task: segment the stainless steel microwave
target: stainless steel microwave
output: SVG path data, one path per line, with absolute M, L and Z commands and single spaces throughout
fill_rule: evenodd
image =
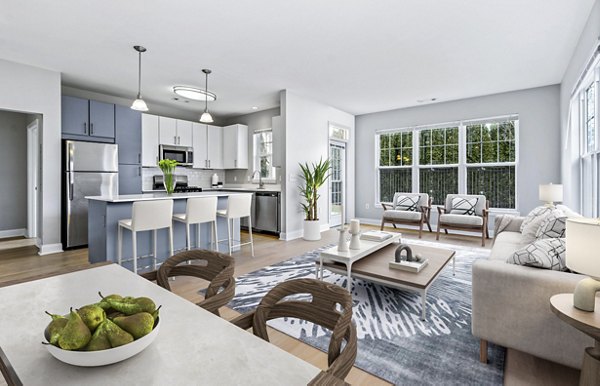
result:
M 160 160 L 167 159 L 174 160 L 178 162 L 179 166 L 193 166 L 193 148 L 184 146 L 163 145 L 159 145 Z

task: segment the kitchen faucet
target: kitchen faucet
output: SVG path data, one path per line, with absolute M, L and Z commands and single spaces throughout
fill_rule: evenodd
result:
M 260 170 L 254 170 L 252 174 L 251 179 L 255 179 L 254 178 L 257 172 L 258 173 L 259 181 L 259 185 L 258 189 L 264 189 L 264 183 L 262 181 L 262 172 L 261 174 Z

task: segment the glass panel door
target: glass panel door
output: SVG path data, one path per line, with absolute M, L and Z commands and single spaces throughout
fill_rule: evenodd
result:
M 345 143 L 332 141 L 330 144 L 330 148 L 331 174 L 329 180 L 329 193 L 330 199 L 329 222 L 330 226 L 338 226 L 342 224 L 342 212 L 345 202 L 345 194 L 346 152 Z

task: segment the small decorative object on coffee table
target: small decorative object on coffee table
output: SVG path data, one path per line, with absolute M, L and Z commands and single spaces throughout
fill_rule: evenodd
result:
M 351 235 L 351 239 L 349 248 L 355 250 L 359 250 L 361 246 L 360 241 L 360 223 L 358 219 L 352 219 L 350 222 L 350 228 L 349 232 Z
M 585 349 L 579 385 L 584 386 L 600 385 L 600 313 L 583 311 L 574 306 L 574 295 L 565 293 L 552 296 L 550 300 L 552 310 L 560 319 L 595 339 L 595 347 L 589 347 Z M 595 306 L 600 308 L 600 297 L 595 297 Z
M 428 260 L 422 258 L 420 254 L 416 254 L 413 256 L 411 248 L 407 244 L 402 244 L 395 250 L 395 260 L 389 262 L 389 268 L 394 269 L 398 269 L 410 272 L 418 273 L 428 264 Z M 405 252 L 405 256 L 403 256 L 402 252 Z
M 347 236 L 347 232 L 346 228 L 343 224 L 338 230 L 339 234 L 339 238 L 338 242 L 337 251 L 342 252 L 346 252 L 349 250 Z

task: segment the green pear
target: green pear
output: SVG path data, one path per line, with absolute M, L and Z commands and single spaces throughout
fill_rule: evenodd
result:
M 91 332 L 95 331 L 98 326 L 106 319 L 106 314 L 104 309 L 99 306 L 95 304 L 90 304 L 92 305 L 87 305 L 77 310 L 83 321 Z
M 132 335 L 122 329 L 112 321 L 107 318 L 103 324 L 103 329 L 105 329 L 107 337 L 112 347 L 116 347 L 131 343 L 134 339 Z
M 58 342 L 60 348 L 67 350 L 77 350 L 86 346 L 91 339 L 91 333 L 89 329 L 83 321 L 77 312 L 71 309 L 68 321 L 60 334 Z
M 126 331 L 134 337 L 134 339 L 138 339 L 146 335 L 152 331 L 154 324 L 154 320 L 153 316 L 149 313 L 145 312 L 141 312 L 136 314 L 128 316 L 117 317 L 113 319 L 113 322 L 121 328 Z
M 155 322 L 158 319 L 159 315 L 159 311 L 162 306 L 163 305 L 159 306 L 153 313 L 152 311 L 152 315 Z
M 109 302 L 108 304 L 108 300 L 120 301 L 123 299 L 120 295 L 116 294 L 112 294 L 105 297 L 99 292 L 99 294 L 102 299 L 101 301 L 96 304 L 97 305 L 105 310 L 105 311 L 110 309 L 111 308 Z
M 111 344 L 107 336 L 106 328 L 105 327 L 106 323 L 104 320 L 96 329 L 90 341 L 84 349 L 86 351 L 98 351 L 112 348 Z
M 61 315 L 51 314 L 46 311 L 46 313 L 53 319 L 47 327 L 49 335 L 49 342 L 53 345 L 58 345 L 58 341 L 62 331 L 68 322 L 68 319 Z
M 133 315 L 142 312 L 152 313 L 156 310 L 156 306 L 153 300 L 149 298 L 145 297 L 141 297 L 135 298 L 128 297 L 121 300 L 116 300 L 107 298 L 103 298 L 103 301 L 106 301 L 112 309 L 121 312 L 126 315 Z

